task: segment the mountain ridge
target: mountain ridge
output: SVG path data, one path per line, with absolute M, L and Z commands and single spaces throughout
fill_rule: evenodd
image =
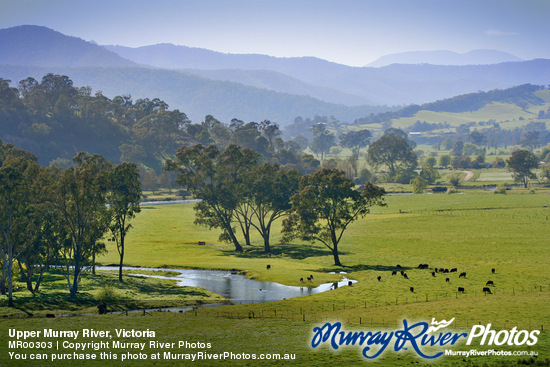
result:
M 481 49 L 477 49 L 464 53 L 459 53 L 448 50 L 416 51 L 397 53 L 385 55 L 366 65 L 366 67 L 381 67 L 393 64 L 421 64 L 467 66 L 468 65 L 487 65 L 508 62 L 525 61 L 518 57 L 509 53 L 497 50 Z

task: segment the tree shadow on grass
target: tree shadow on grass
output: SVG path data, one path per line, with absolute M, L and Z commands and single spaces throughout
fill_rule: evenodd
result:
M 282 257 L 288 257 L 292 259 L 302 260 L 310 257 L 327 256 L 331 256 L 332 254 L 328 249 L 322 248 L 308 244 L 295 244 L 290 243 L 286 244 L 277 244 L 271 247 L 271 253 L 264 253 L 264 248 L 260 246 L 254 247 L 245 247 L 244 251 L 240 253 L 233 251 L 223 251 L 223 255 L 229 255 L 244 258 L 259 258 Z M 345 255 L 347 252 L 340 252 L 341 255 Z

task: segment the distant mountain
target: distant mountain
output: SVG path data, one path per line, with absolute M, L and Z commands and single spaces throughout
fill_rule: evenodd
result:
M 178 69 L 193 69 L 193 73 L 222 80 L 228 80 L 247 85 L 259 86 L 258 79 L 270 79 L 274 74 L 259 76 L 264 72 L 271 71 L 286 75 L 318 88 L 326 88 L 351 96 L 351 98 L 337 101 L 349 105 L 355 104 L 357 99 L 377 105 L 394 105 L 419 104 L 481 90 L 485 91 L 497 88 L 506 88 L 525 83 L 540 84 L 547 84 L 550 79 L 550 60 L 521 61 L 482 65 L 464 65 L 394 64 L 384 67 L 352 67 L 310 57 L 292 58 L 279 58 L 262 55 L 228 54 L 203 49 L 165 44 L 135 48 L 109 46 L 105 47 L 135 62 L 155 67 Z M 291 84 L 284 83 L 282 78 L 279 83 L 271 82 L 268 89 L 287 92 L 291 90 Z M 480 54 L 486 55 L 485 60 L 489 60 L 489 56 L 496 52 L 479 50 L 472 52 L 470 58 L 481 60 Z M 307 94 L 320 98 L 311 88 Z M 241 70 L 238 74 L 224 69 Z M 209 70 L 210 74 L 200 72 L 196 70 Z M 507 59 L 517 59 L 512 54 Z M 295 88 L 292 93 L 299 93 Z M 491 60 L 496 61 L 496 55 Z
M 48 66 L 70 66 L 74 67 L 85 66 L 111 66 L 115 67 L 130 66 L 135 66 L 135 63 L 125 59 L 116 54 L 90 42 L 75 37 L 71 37 L 42 26 L 25 25 L 0 30 L 0 64 L 17 65 Z
M 521 61 L 523 60 L 509 53 L 495 50 L 475 50 L 462 54 L 446 50 L 438 50 L 436 51 L 417 51 L 391 54 L 386 55 L 367 65 L 369 67 L 381 67 L 393 64 L 421 64 L 444 65 L 481 65 L 496 64 L 506 62 L 512 62 Z

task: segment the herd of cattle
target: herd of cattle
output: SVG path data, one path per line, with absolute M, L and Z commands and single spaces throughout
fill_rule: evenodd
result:
M 458 272 L 458 268 L 450 268 L 452 269 L 444 268 L 435 268 L 431 273 L 432 277 L 436 277 L 437 273 L 443 274 L 454 273 Z M 399 271 L 401 276 L 405 279 L 409 279 L 407 273 L 398 269 L 402 269 L 401 265 L 398 264 L 396 267 L 397 270 L 392 271 L 392 276 L 397 275 Z M 482 290 L 486 294 L 492 294 L 491 288 L 488 286 L 495 286 L 494 281 L 488 280 Z M 426 264 L 419 264 L 417 268 L 420 269 L 428 269 L 430 265 Z M 458 293 L 465 293 L 466 291 L 464 287 L 458 287 L 457 290 Z M 466 278 L 467 274 L 466 272 L 461 272 L 457 278 Z M 490 270 L 492 274 L 496 274 L 496 269 L 494 268 Z M 409 287 L 410 291 L 414 293 L 415 290 L 414 287 Z M 446 276 L 445 280 L 447 283 L 450 282 L 450 278 Z M 381 282 L 382 277 L 378 275 L 377 280 Z
M 432 277 L 436 277 L 436 274 L 440 274 L 457 273 L 459 269 L 455 268 L 447 269 L 449 268 L 435 268 L 431 273 Z M 398 269 L 402 269 L 401 265 L 398 264 L 396 267 L 397 270 L 393 270 L 391 275 L 394 276 L 399 273 L 404 279 L 410 279 L 405 271 Z M 491 288 L 488 286 L 496 286 L 492 280 L 488 280 L 483 288 L 483 292 L 486 294 L 492 294 Z M 417 268 L 420 269 L 428 269 L 430 265 L 426 264 L 419 264 Z M 465 287 L 458 287 L 457 290 L 458 293 L 466 293 Z M 461 272 L 457 278 L 466 278 L 467 274 L 466 272 Z M 312 274 L 309 276 L 307 276 L 307 280 L 310 282 L 314 279 Z M 410 286 L 409 291 L 415 293 L 415 288 Z M 495 274 L 496 273 L 496 269 L 492 268 L 490 273 Z M 450 282 L 450 278 L 446 276 L 445 280 L 448 284 Z M 334 289 L 338 288 L 338 284 L 337 282 L 333 284 Z M 377 281 L 382 281 L 382 276 L 377 276 Z M 267 265 L 265 269 L 269 270 L 271 269 L 271 265 Z M 305 278 L 300 278 L 300 282 L 303 283 Z M 351 286 L 352 282 L 350 281 L 348 285 Z

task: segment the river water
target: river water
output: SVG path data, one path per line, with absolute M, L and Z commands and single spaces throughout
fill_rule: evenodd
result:
M 289 286 L 278 283 L 248 279 L 243 276 L 230 271 L 218 270 L 186 269 L 163 269 L 153 268 L 123 267 L 124 270 L 131 270 L 133 274 L 150 277 L 176 280 L 179 286 L 186 286 L 203 288 L 218 294 L 235 303 L 248 303 L 267 302 L 308 295 L 324 292 L 334 288 L 334 283 L 328 283 L 322 284 L 316 287 L 308 287 L 307 275 L 304 275 L 304 286 Z M 159 276 L 147 274 L 140 274 L 140 270 L 155 271 L 163 270 L 180 273 L 176 276 Z M 338 286 L 347 286 L 349 280 L 342 275 L 342 279 L 338 282 Z M 116 267 L 98 267 L 95 269 L 104 270 L 116 270 Z M 357 282 L 352 279 L 352 283 Z M 273 269 L 269 271 L 277 271 Z

